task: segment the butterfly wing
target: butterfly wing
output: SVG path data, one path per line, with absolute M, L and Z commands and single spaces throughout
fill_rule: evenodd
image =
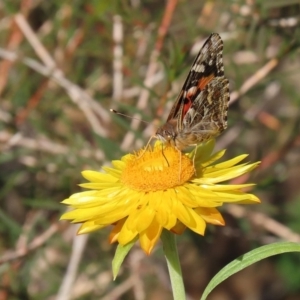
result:
M 216 136 L 227 127 L 227 114 L 229 95 L 229 82 L 224 76 L 224 68 L 222 59 L 223 43 L 219 35 L 214 32 L 207 40 L 197 56 L 186 79 L 182 89 L 176 101 L 171 110 L 166 123 L 157 130 L 156 135 L 158 139 L 173 145 L 178 149 L 182 150 L 188 147 L 208 140 Z
M 184 83 L 181 91 L 175 103 L 172 108 L 167 120 L 168 123 L 176 118 L 177 124 L 177 131 L 180 132 L 183 128 L 183 120 L 189 110 L 199 95 L 212 80 L 217 77 L 224 77 L 224 68 L 222 58 L 223 43 L 220 37 L 217 33 L 212 33 L 199 52 Z
M 192 139 L 195 139 L 195 143 L 201 142 L 219 134 L 227 127 L 227 118 L 228 102 L 230 97 L 229 90 L 229 80 L 223 76 L 218 76 L 211 80 L 197 96 L 188 110 L 183 119 L 183 128 L 181 132 L 185 135 L 190 134 Z

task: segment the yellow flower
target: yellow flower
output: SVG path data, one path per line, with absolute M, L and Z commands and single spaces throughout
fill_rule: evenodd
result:
M 103 167 L 104 172 L 86 171 L 81 173 L 89 182 L 80 185 L 91 190 L 74 194 L 62 203 L 72 206 L 74 210 L 64 213 L 60 219 L 71 220 L 75 223 L 82 223 L 78 232 L 79 234 L 91 232 L 110 225 L 115 225 L 109 237 L 111 243 L 118 241 L 122 246 L 138 238 L 142 249 L 149 255 L 157 242 L 164 228 L 178 234 L 182 233 L 186 227 L 201 235 L 204 235 L 206 223 L 217 225 L 224 225 L 224 221 L 217 208 L 224 203 L 252 204 L 261 202 L 256 196 L 241 191 L 241 189 L 253 185 L 249 184 L 232 185 L 219 183 L 239 176 L 254 169 L 259 163 L 237 164 L 248 155 L 242 155 L 221 163 L 214 163 L 224 155 L 225 150 L 212 154 L 215 142 L 211 140 L 205 144 L 199 145 L 191 152 L 185 154 L 170 146 L 164 146 L 158 140 L 153 148 L 149 147 L 134 154 L 127 154 L 119 160 L 112 161 L 113 167 Z

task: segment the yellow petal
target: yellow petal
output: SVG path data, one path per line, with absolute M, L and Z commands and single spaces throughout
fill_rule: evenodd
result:
M 112 203 L 112 201 L 119 201 L 119 199 L 123 199 L 124 195 L 128 195 L 128 191 L 123 188 L 121 189 L 117 187 L 113 187 L 115 188 L 111 188 L 100 191 L 96 190 L 77 193 L 74 194 L 70 196 L 70 198 L 64 200 L 63 203 L 66 204 L 71 205 L 76 208 L 87 208 L 91 207 L 98 206 L 108 203 Z
M 117 182 L 118 180 L 119 179 L 108 174 L 95 171 L 90 170 L 86 170 L 81 172 L 82 176 L 89 181 L 94 183 L 111 182 Z
M 150 226 L 144 231 L 140 233 L 140 237 L 139 238 L 141 247 L 145 252 L 145 253 L 149 255 L 153 249 L 159 238 L 161 234 L 162 230 L 162 228 L 156 220 L 154 218 Z
M 124 219 L 119 220 L 114 226 L 109 236 L 109 241 L 111 244 L 117 241 L 119 236 L 119 234 L 126 220 L 126 218 L 122 218 Z
M 118 237 L 118 241 L 121 245 L 125 245 L 132 241 L 137 235 L 139 233 L 135 230 L 130 230 L 126 225 L 127 220 L 126 220 L 120 232 Z
M 122 185 L 115 182 L 104 182 L 100 183 L 85 183 L 79 184 L 79 186 L 84 188 L 98 190 L 110 188 L 122 187 Z
M 141 211 L 137 218 L 137 223 L 136 227 L 138 232 L 141 232 L 147 229 L 147 227 L 149 227 L 153 220 L 155 216 L 155 211 L 151 209 L 148 207 L 147 207 Z
M 242 154 L 244 155 L 240 155 L 234 158 L 221 163 L 216 164 L 207 168 L 206 167 L 205 173 L 208 173 L 215 170 L 226 169 L 231 167 L 235 165 L 246 158 L 248 155 L 246 154 Z
M 123 170 L 126 165 L 124 161 L 118 160 L 114 160 L 113 159 L 112 164 L 115 168 L 119 170 Z
M 187 186 L 183 186 L 176 188 L 177 197 L 178 197 L 184 206 L 191 207 L 191 208 L 199 206 L 198 205 L 197 200 L 195 199 L 193 194 L 189 192 Z
M 174 206 L 174 212 L 177 217 L 182 223 L 187 224 L 191 221 L 191 217 L 186 207 L 179 201 L 175 201 Z
M 174 213 L 173 208 L 173 204 L 176 199 L 176 194 L 175 190 L 171 189 L 171 190 L 165 192 L 162 200 L 161 203 L 159 210 L 163 210 L 166 211 L 167 215 L 167 221 L 163 228 L 165 228 L 169 230 L 176 225 L 177 219 L 177 217 Z
M 188 189 L 189 193 L 193 196 L 197 204 L 197 206 L 204 207 L 215 207 L 220 205 L 219 202 L 219 196 L 215 192 L 204 189 L 200 186 L 190 185 L 188 185 Z
M 213 171 L 207 174 L 205 173 L 203 174 L 203 178 L 201 178 L 196 182 L 205 183 L 216 183 L 228 180 L 239 176 L 254 169 L 258 164 L 259 163 L 254 163 L 252 164 L 246 165 L 244 164 L 233 167 L 227 169 L 215 171 L 213 173 Z
M 225 222 L 222 216 L 218 210 L 214 208 L 204 208 L 200 207 L 193 210 L 200 216 L 208 223 L 216 225 L 225 225 Z
M 131 210 L 130 209 L 126 209 L 118 208 L 113 211 L 109 211 L 107 214 L 103 214 L 98 216 L 96 222 L 95 220 L 96 224 L 113 224 L 117 222 L 117 221 L 126 217 L 129 215 Z
M 211 184 L 207 185 L 205 184 L 201 184 L 201 187 L 212 191 L 222 191 L 237 190 L 246 188 L 251 187 L 256 185 L 251 183 L 249 184 L 239 184 L 235 185 L 225 184 Z
M 188 211 L 190 215 L 190 221 L 187 223 L 183 222 L 186 220 L 181 220 L 183 224 L 185 224 L 188 228 L 201 235 L 204 235 L 206 224 L 203 218 L 202 218 L 197 214 L 195 213 L 194 209 L 191 209 L 187 208 Z
M 176 234 L 180 235 L 185 231 L 186 227 L 182 222 L 178 221 L 177 221 L 176 225 L 171 229 L 172 232 Z
M 256 195 L 251 194 L 247 194 L 248 196 L 249 197 L 244 200 L 236 201 L 235 204 L 257 204 L 261 203 L 260 199 L 255 196 Z
M 209 159 L 204 162 L 200 163 L 202 167 L 206 167 L 210 165 L 214 162 L 220 159 L 224 155 L 226 151 L 224 150 L 220 150 L 222 151 L 219 151 L 212 155 Z M 196 163 L 198 163 L 197 161 Z
M 96 222 L 92 221 L 86 221 L 88 222 L 84 222 L 81 226 L 78 231 L 78 234 L 84 234 L 92 232 L 103 228 L 107 226 L 105 225 L 98 225 L 94 223 Z
M 243 201 L 249 201 L 253 203 L 259 203 L 260 201 L 257 197 L 252 194 L 245 193 L 240 191 L 225 191 L 223 192 L 215 192 L 218 194 L 220 203 L 221 202 L 225 202 L 229 203 Z
M 120 170 L 108 167 L 102 167 L 103 170 L 107 173 L 114 177 L 118 178 L 119 180 L 121 173 L 121 171 Z

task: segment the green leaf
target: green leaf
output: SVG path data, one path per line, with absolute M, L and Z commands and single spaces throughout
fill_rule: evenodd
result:
M 123 246 L 119 244 L 116 251 L 114 258 L 112 262 L 112 266 L 113 276 L 114 280 L 115 280 L 118 274 L 120 268 L 126 256 L 134 244 L 136 240 L 135 238 L 133 241 Z
M 245 254 L 241 256 L 223 268 L 220 272 L 215 275 L 207 286 L 200 300 L 205 300 L 211 291 L 219 284 L 232 275 L 252 264 L 265 258 L 276 255 L 288 252 L 300 252 L 300 243 L 280 242 L 281 243 L 276 243 L 260 247 Z

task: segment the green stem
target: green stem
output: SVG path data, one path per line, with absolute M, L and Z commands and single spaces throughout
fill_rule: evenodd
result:
M 182 275 L 181 270 L 176 243 L 175 234 L 174 234 L 169 231 L 164 229 L 162 233 L 161 237 L 163 244 L 163 248 L 164 252 L 167 262 L 169 272 L 171 283 L 173 294 L 173 299 L 176 300 L 182 300 L 186 299 Z

